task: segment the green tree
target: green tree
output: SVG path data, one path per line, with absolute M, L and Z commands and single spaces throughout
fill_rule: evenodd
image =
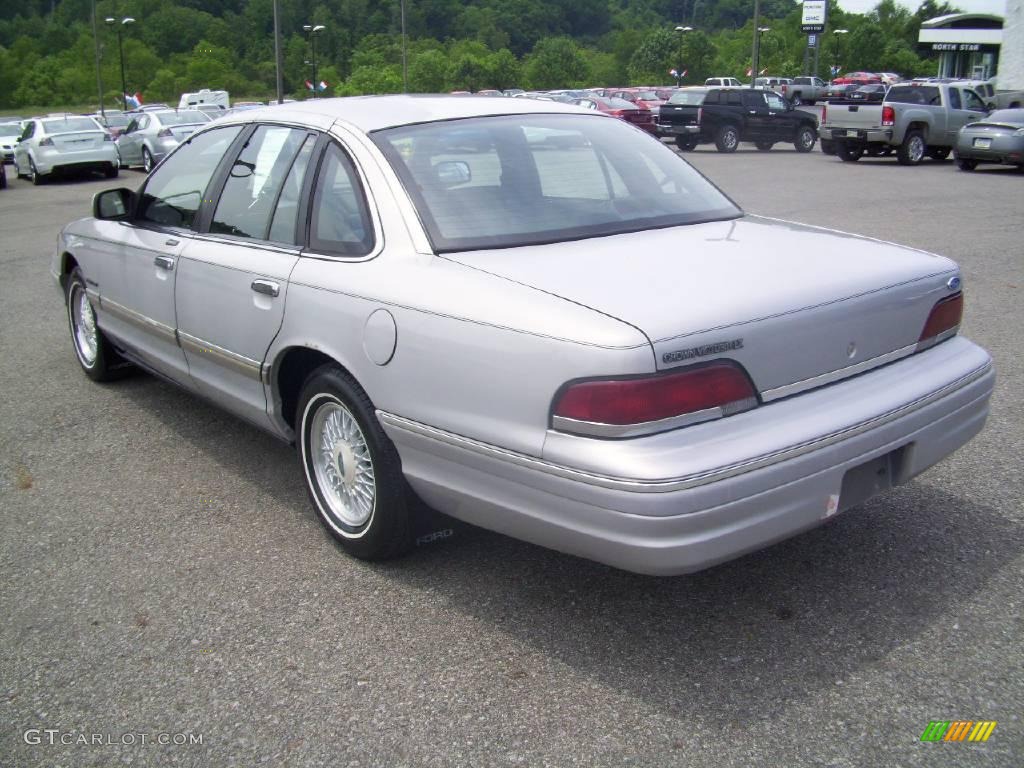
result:
M 527 82 L 532 89 L 544 89 L 586 87 L 590 78 L 590 71 L 587 60 L 576 43 L 571 38 L 563 37 L 541 39 L 527 58 L 524 71 Z

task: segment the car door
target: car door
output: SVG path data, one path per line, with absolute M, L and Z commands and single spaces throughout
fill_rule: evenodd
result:
M 766 108 L 765 139 L 775 141 L 792 141 L 795 134 L 796 126 L 804 114 L 792 109 L 786 99 L 777 93 L 764 93 Z
M 959 125 L 954 129 L 950 130 L 951 138 L 950 143 L 955 144 L 960 127 L 969 123 L 978 121 L 984 119 L 988 113 L 985 103 L 975 91 L 969 88 L 961 88 L 962 104 L 962 120 L 958 114 Z M 952 87 L 950 91 L 951 95 L 954 89 Z
M 298 209 L 317 138 L 315 132 L 279 125 L 258 125 L 246 136 L 231 163 L 226 163 L 214 185 L 215 206 L 197 237 L 189 241 L 179 262 L 175 299 L 179 336 L 196 388 L 224 407 L 262 426 L 268 426 L 266 398 L 261 374 L 264 358 L 282 323 L 289 277 L 301 250 Z
M 127 166 L 141 164 L 141 149 L 139 133 L 140 127 L 140 118 L 133 118 L 129 123 L 124 132 L 116 141 L 122 164 Z
M 742 139 L 747 140 L 760 140 L 769 134 L 768 112 L 765 100 L 767 92 L 759 90 L 745 90 L 741 92 L 729 91 L 730 100 L 734 98 L 734 94 L 741 93 L 741 97 L 747 129 Z
M 15 147 L 15 164 L 17 173 L 22 174 L 27 173 L 29 168 L 29 162 L 28 164 L 30 143 L 36 129 L 36 125 L 35 121 L 29 121 L 26 125 Z
M 104 327 L 116 337 L 147 367 L 180 383 L 188 385 L 187 362 L 178 342 L 174 298 L 177 263 L 185 244 L 193 234 L 193 226 L 216 168 L 242 129 L 232 125 L 200 134 L 179 148 L 158 171 L 149 176 L 138 195 L 133 216 L 128 221 L 101 221 L 101 237 L 110 266 L 98 288 Z

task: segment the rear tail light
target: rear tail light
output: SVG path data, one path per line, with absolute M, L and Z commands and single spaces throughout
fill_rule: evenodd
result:
M 697 113 L 697 122 L 700 123 L 702 122 L 702 118 L 703 108 L 699 106 Z
M 561 431 L 600 437 L 627 437 L 650 434 L 713 419 L 747 410 L 758 405 L 757 395 L 749 378 L 740 365 L 726 361 L 717 361 L 657 375 L 619 379 L 589 380 L 567 384 L 555 398 L 552 426 Z
M 920 351 L 956 334 L 960 326 L 963 309 L 963 296 L 962 292 L 936 302 L 932 309 L 922 330 L 916 350 Z
M 881 122 L 882 126 L 893 126 L 895 122 L 895 112 L 893 107 L 885 104 L 882 109 L 882 120 Z
M 164 138 L 170 138 L 174 136 L 170 128 L 164 128 L 157 133 L 157 137 Z
M 111 133 L 107 132 L 105 132 L 103 137 L 103 141 L 107 142 L 111 142 L 114 141 L 114 137 Z
M 827 103 L 822 106 L 821 119 L 820 124 L 823 125 L 827 123 Z
M 53 142 L 52 138 L 47 137 L 40 140 L 39 145 L 41 147 L 50 146 L 54 146 L 54 142 Z

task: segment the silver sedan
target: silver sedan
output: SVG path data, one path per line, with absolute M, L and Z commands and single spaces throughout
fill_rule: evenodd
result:
M 703 568 L 812 528 L 919 474 L 970 440 L 984 426 L 995 378 L 989 354 L 959 334 L 964 299 L 958 265 L 944 257 L 867 238 L 745 213 L 669 148 L 626 122 L 577 107 L 525 99 L 390 96 L 319 100 L 230 115 L 188 137 L 136 190 L 114 189 L 97 194 L 92 215 L 65 227 L 51 266 L 65 298 L 73 350 L 86 376 L 99 381 L 115 378 L 131 363 L 205 397 L 298 448 L 298 468 L 318 517 L 348 553 L 368 560 L 395 556 L 412 546 L 417 498 L 457 518 L 556 549 L 647 574 L 675 574 Z
M 142 166 L 147 173 L 170 152 L 198 128 L 212 119 L 206 114 L 198 109 L 145 112 L 133 115 L 131 121 L 117 139 L 116 143 L 123 167 Z
M 995 163 L 1015 165 L 1024 171 L 1024 109 L 1017 108 L 994 111 L 982 120 L 965 125 L 959 132 L 954 150 L 955 157 L 960 169 L 967 171 L 974 170 L 979 163 Z

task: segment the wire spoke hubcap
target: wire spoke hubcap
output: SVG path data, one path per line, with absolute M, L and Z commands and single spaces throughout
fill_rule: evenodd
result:
M 346 526 L 357 528 L 367 523 L 374 510 L 376 491 L 374 467 L 365 437 L 358 423 L 350 411 L 338 402 L 328 402 L 320 407 L 314 414 L 309 437 L 312 461 L 317 483 L 332 514 Z
M 95 314 L 85 292 L 80 285 L 76 285 L 73 292 L 70 310 L 76 348 L 86 367 L 94 364 L 97 358 L 98 342 Z

